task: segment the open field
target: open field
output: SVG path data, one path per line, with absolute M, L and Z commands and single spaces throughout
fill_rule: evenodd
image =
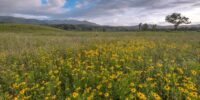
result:
M 24 25 L 19 25 L 1 24 L 0 27 L 0 100 L 8 100 L 12 99 L 19 100 L 68 100 L 72 99 L 87 100 L 101 100 L 105 99 L 122 100 L 131 100 L 135 99 L 148 100 L 199 100 L 200 98 L 200 32 L 128 32 L 86 32 L 66 31 L 42 26 Z

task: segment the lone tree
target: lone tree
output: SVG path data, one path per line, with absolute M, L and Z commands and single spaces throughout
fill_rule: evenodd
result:
M 188 20 L 190 19 L 186 17 L 181 15 L 180 13 L 174 13 L 172 14 L 167 16 L 165 20 L 167 20 L 165 21 L 173 24 L 174 24 L 175 31 L 176 30 L 177 30 L 179 25 L 184 24 L 188 24 L 192 23 Z
M 152 26 L 152 30 L 154 30 L 154 32 L 157 28 L 157 25 L 155 24 L 153 25 Z
M 146 23 L 142 25 L 141 28 L 141 29 L 145 31 L 149 29 L 149 25 Z
M 139 29 L 140 31 L 142 27 L 142 23 L 141 23 L 137 26 L 139 26 Z

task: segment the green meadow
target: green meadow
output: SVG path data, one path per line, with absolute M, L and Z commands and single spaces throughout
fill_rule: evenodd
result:
M 92 32 L 68 31 L 40 25 L 1 24 L 0 25 L 0 100 L 72 100 L 142 100 L 199 100 L 200 98 L 200 32 L 196 31 L 171 31 L 167 32 L 161 31 L 156 32 L 150 31 L 126 32 L 100 32 L 96 31 Z

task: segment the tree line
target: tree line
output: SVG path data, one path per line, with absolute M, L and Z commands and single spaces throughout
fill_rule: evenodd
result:
M 50 26 L 66 30 L 70 30 L 83 31 L 101 31 L 105 32 L 110 31 L 175 31 L 173 30 L 179 31 L 183 31 L 200 30 L 200 28 L 194 27 L 178 27 L 182 24 L 190 24 L 191 22 L 188 17 L 183 16 L 179 13 L 173 13 L 170 15 L 166 16 L 165 21 L 169 23 L 173 24 L 174 28 L 173 29 L 171 28 L 163 27 L 159 26 L 156 24 L 139 23 L 139 25 L 137 26 L 124 27 L 122 26 L 115 27 L 109 26 L 98 26 L 82 25 L 68 25 L 64 24 L 54 25 L 50 25 Z

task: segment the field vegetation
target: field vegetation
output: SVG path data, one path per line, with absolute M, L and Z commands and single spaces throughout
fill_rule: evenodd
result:
M 200 32 L 191 31 L 183 32 L 185 31 L 163 32 L 150 32 L 146 31 L 134 32 L 90 32 L 68 31 L 43 26 L 33 25 L 1 24 L 0 27 L 0 100 L 51 100 L 117 100 L 200 100 Z

